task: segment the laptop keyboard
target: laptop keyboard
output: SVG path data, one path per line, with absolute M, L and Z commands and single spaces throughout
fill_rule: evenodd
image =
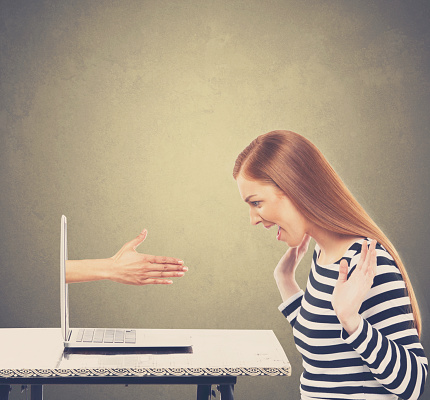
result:
M 78 342 L 91 343 L 125 343 L 132 344 L 136 343 L 136 330 L 107 329 L 87 329 L 79 329 L 76 341 Z

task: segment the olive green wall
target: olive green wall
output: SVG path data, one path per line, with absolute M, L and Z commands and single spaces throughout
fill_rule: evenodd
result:
M 146 227 L 150 233 L 139 251 L 183 258 L 190 271 L 170 287 L 132 287 L 106 282 L 78 284 L 71 287 L 72 325 L 118 325 L 126 327 L 274 329 L 293 365 L 292 378 L 239 378 L 236 399 L 298 399 L 301 360 L 294 346 L 289 325 L 277 310 L 280 299 L 271 273 L 286 247 L 275 240 L 276 232 L 250 226 L 247 206 L 242 202 L 231 173 L 236 156 L 255 136 L 273 129 L 289 129 L 305 135 L 321 149 L 349 187 L 397 247 L 407 267 L 420 302 L 424 325 L 423 344 L 430 351 L 429 299 L 430 275 L 429 217 L 430 91 L 430 8 L 427 1 L 388 1 L 124 0 L 69 1 L 65 0 L 1 0 L 0 215 L 0 327 L 59 327 L 59 221 L 63 212 L 69 219 L 69 258 L 109 257 Z M 109 387 L 46 387 L 45 398 L 162 398 L 189 399 L 196 392 L 193 387 Z M 304 287 L 310 264 L 310 253 L 300 267 L 299 280 Z M 20 398 L 16 388 L 10 398 Z

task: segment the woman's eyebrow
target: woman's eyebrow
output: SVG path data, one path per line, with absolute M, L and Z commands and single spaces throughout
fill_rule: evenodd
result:
M 248 203 L 251 197 L 252 198 L 254 196 L 256 196 L 256 194 L 252 194 L 254 195 L 250 195 L 246 197 L 245 202 L 247 202 Z

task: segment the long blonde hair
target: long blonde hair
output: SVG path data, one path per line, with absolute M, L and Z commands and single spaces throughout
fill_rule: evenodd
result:
M 389 253 L 393 258 L 403 277 L 411 303 L 416 328 L 419 336 L 421 332 L 421 319 L 418 304 L 409 277 L 396 249 L 349 191 L 341 179 L 315 145 L 302 136 L 293 132 L 277 130 L 261 135 L 251 142 L 239 155 L 236 160 L 233 172 L 235 180 L 240 173 L 246 178 L 273 185 L 281 189 L 299 210 L 308 220 L 324 229 L 340 234 L 372 238 L 377 240 Z

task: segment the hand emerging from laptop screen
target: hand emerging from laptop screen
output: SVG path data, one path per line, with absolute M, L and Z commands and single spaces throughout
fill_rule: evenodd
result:
M 112 257 L 105 259 L 71 260 L 66 260 L 66 282 L 70 283 L 100 280 L 109 280 L 120 283 L 134 285 L 161 284 L 173 284 L 172 280 L 165 278 L 182 277 L 188 268 L 183 265 L 183 261 L 176 258 L 143 254 L 137 252 L 136 249 L 145 239 L 147 235 L 147 231 L 143 230 L 136 238 L 127 243 Z

